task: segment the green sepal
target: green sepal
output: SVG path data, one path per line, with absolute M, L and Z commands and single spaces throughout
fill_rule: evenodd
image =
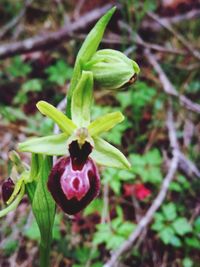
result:
M 24 187 L 24 183 L 23 179 L 19 179 L 15 185 L 14 190 L 9 198 L 6 202 L 7 205 L 10 205 L 14 200 L 16 198 L 22 187 L 23 185 Z
M 45 101 L 39 101 L 36 105 L 40 112 L 50 118 L 58 125 L 60 129 L 68 135 L 71 135 L 76 128 L 77 128 L 75 124 L 66 116 L 60 111 L 52 105 L 48 103 Z
M 18 194 L 12 203 L 4 209 L 0 211 L 0 218 L 6 215 L 10 212 L 16 209 L 23 197 L 25 192 L 25 187 L 23 183 Z
M 81 77 L 80 82 L 79 80 L 78 84 L 74 90 L 72 98 L 71 109 L 72 119 L 78 127 L 86 127 L 89 125 L 90 121 L 90 109 L 92 104 L 92 100 L 93 80 L 93 75 L 91 72 L 87 71 L 83 71 Z
M 74 68 L 74 70 L 67 96 L 67 114 L 70 118 L 71 116 L 71 100 L 73 92 L 81 76 L 82 69 L 81 65 L 87 63 L 85 62 L 89 61 L 96 51 L 100 43 L 107 25 L 112 16 L 116 9 L 116 7 L 114 7 L 108 11 L 103 17 L 101 17 L 94 27 L 87 36 L 80 49 L 77 56 Z
M 94 140 L 95 148 L 92 152 L 91 154 L 91 158 L 94 159 L 97 164 L 110 167 L 122 169 L 128 169 L 132 166 L 130 164 L 124 155 L 116 148 L 101 138 L 97 137 L 94 137 L 93 140 Z
M 89 134 L 92 136 L 97 136 L 111 129 L 117 124 L 123 121 L 124 119 L 124 117 L 121 112 L 114 112 L 102 116 L 98 118 L 91 123 L 88 128 Z
M 50 171 L 52 167 L 52 162 L 50 157 L 44 157 L 44 159 L 40 161 L 40 167 L 39 177 L 32 204 L 32 209 L 41 234 L 40 251 L 40 266 L 49 266 L 48 260 L 49 258 L 51 239 L 52 241 L 52 228 L 54 223 L 55 213 L 55 203 L 51 196 L 51 195 L 47 188 L 47 181 Z
M 40 154 L 49 155 L 63 155 L 67 154 L 67 141 L 68 135 L 64 133 L 60 134 L 47 136 L 38 138 L 33 138 L 24 142 L 19 144 L 19 150 L 23 152 L 28 152 Z

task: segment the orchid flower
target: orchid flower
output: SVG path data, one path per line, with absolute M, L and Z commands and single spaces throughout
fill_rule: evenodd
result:
M 39 138 L 34 138 L 19 144 L 19 150 L 23 152 L 29 152 L 38 154 L 49 155 L 64 156 L 54 166 L 49 176 L 48 187 L 54 198 L 64 211 L 70 214 L 75 213 L 84 207 L 98 194 L 100 182 L 96 164 L 118 168 L 129 168 L 130 164 L 124 155 L 116 148 L 101 138 L 101 134 L 111 129 L 117 124 L 124 120 L 124 116 L 119 112 L 115 112 L 104 115 L 91 122 L 90 115 L 90 109 L 92 104 L 93 74 L 89 71 L 83 71 L 79 82 L 73 93 L 71 107 L 72 120 L 70 119 L 60 111 L 50 104 L 44 101 L 38 101 L 37 107 L 41 113 L 52 119 L 59 127 L 62 133 Z M 92 184 L 95 190 L 90 190 Z M 81 199 L 85 205 L 80 204 Z M 93 181 L 90 180 L 93 175 Z

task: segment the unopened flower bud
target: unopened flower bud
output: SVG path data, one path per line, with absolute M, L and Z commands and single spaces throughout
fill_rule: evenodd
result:
M 122 53 L 118 51 L 110 49 L 105 49 L 101 50 L 98 50 L 91 59 L 90 61 L 83 65 L 83 70 L 87 70 L 92 72 L 94 76 L 94 80 L 97 86 L 107 89 L 118 89 L 126 86 L 131 84 L 135 81 L 138 74 L 140 70 L 138 64 L 134 61 L 130 59 Z
M 11 178 L 9 178 L 5 180 L 2 185 L 2 197 L 4 202 L 7 202 L 10 197 L 12 194 L 13 193 L 15 184 L 14 183 Z
M 84 208 L 98 195 L 100 186 L 100 179 L 98 171 L 96 166 L 93 160 L 88 157 L 92 149 L 89 143 L 86 142 L 81 148 L 78 144 L 77 141 L 73 141 L 69 146 L 70 156 L 61 158 L 54 166 L 49 176 L 48 183 L 48 188 L 57 204 L 61 207 L 63 211 L 69 214 L 76 214 Z

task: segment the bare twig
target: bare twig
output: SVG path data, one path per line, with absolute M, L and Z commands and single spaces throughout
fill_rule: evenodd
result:
M 142 46 L 142 47 L 161 52 L 174 54 L 185 55 L 187 54 L 187 51 L 182 50 L 174 48 L 167 47 L 152 43 L 147 42 L 142 39 L 138 34 L 133 35 L 132 29 L 128 24 L 123 22 L 124 21 L 119 21 L 119 23 L 118 23 L 121 28 L 126 30 L 129 34 L 129 39 L 130 39 L 135 43 L 138 45 Z
M 8 23 L 1 28 L 0 35 L 0 39 L 9 31 L 13 29 L 21 20 L 24 16 L 26 12 L 27 7 L 31 4 L 33 0 L 26 0 L 24 4 L 24 7 L 23 8 L 16 17 L 15 17 Z
M 71 35 L 73 33 L 78 30 L 85 28 L 87 25 L 96 20 L 104 14 L 111 6 L 112 5 L 108 4 L 104 6 L 93 10 L 83 16 L 79 18 L 79 20 L 72 23 L 66 27 L 66 26 L 54 32 L 44 33 L 45 34 L 35 36 L 31 38 L 25 39 L 25 40 L 12 43 L 5 44 L 1 44 L 0 49 L 0 59 L 1 59 L 18 54 L 23 53 L 31 52 L 32 51 L 41 50 L 47 47 L 49 48 L 50 46 L 58 44 L 64 40 L 68 39 Z
M 148 16 L 154 20 L 159 24 L 161 25 L 176 37 L 179 41 L 193 56 L 199 60 L 200 60 L 200 52 L 198 51 L 193 47 L 189 43 L 184 37 L 173 28 L 172 27 L 168 22 L 169 21 L 163 21 L 155 14 L 151 12 L 147 12 Z
M 197 177 L 200 178 L 200 171 L 194 163 L 186 157 L 183 153 L 179 151 L 179 169 L 182 171 L 188 176 L 192 178 L 194 178 L 195 175 Z
M 102 212 L 101 217 L 101 224 L 106 223 L 107 220 L 109 220 L 108 216 L 109 210 L 109 186 L 107 182 L 106 182 L 103 188 L 103 199 L 104 203 Z
M 200 14 L 200 10 L 199 9 L 196 9 L 192 10 L 183 14 L 181 14 L 171 17 L 164 17 L 160 18 L 161 22 L 171 24 L 175 24 L 179 23 L 183 21 L 186 21 L 194 19 L 199 18 Z M 144 20 L 142 23 L 142 28 L 148 28 L 150 27 L 153 31 L 157 31 L 161 29 L 162 27 L 161 25 L 154 21 L 150 23 L 148 20 Z
M 194 112 L 200 113 L 200 105 L 196 103 L 194 103 L 184 95 L 179 95 L 173 85 L 168 78 L 159 64 L 155 57 L 150 51 L 149 49 L 145 49 L 145 54 L 149 62 L 154 68 L 154 69 L 157 73 L 163 86 L 164 91 L 168 94 L 174 96 L 178 97 L 181 104 L 188 109 Z
M 167 117 L 167 126 L 169 134 L 170 144 L 172 149 L 173 157 L 170 165 L 169 170 L 163 181 L 160 191 L 145 215 L 140 221 L 133 233 L 129 236 L 128 240 L 125 241 L 112 255 L 110 259 L 104 266 L 105 267 L 116 267 L 120 257 L 129 250 L 142 232 L 148 225 L 151 221 L 152 220 L 155 213 L 159 208 L 163 202 L 165 198 L 170 184 L 175 174 L 178 167 L 179 155 L 179 146 L 177 140 L 174 124 L 171 106 L 170 106 L 168 110 Z

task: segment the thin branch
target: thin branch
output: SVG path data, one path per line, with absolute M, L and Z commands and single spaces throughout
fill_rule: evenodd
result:
M 196 59 L 200 60 L 200 52 L 195 49 L 195 48 L 190 45 L 188 41 L 169 24 L 168 21 L 163 21 L 155 14 L 151 12 L 149 12 L 147 13 L 150 18 L 154 20 L 159 24 L 163 26 L 162 27 L 166 29 L 176 37 L 179 41 Z
M 6 24 L 7 25 L 2 26 L 0 33 L 0 39 L 4 37 L 4 35 L 15 27 L 21 20 L 24 16 L 26 12 L 28 6 L 30 6 L 33 0 L 26 0 L 24 4 L 24 7 L 23 8 L 16 17 L 14 17 L 11 21 Z
M 136 44 L 148 49 L 155 50 L 161 52 L 175 54 L 182 55 L 186 55 L 187 53 L 187 51 L 182 50 L 174 48 L 174 47 L 171 48 L 163 46 L 157 44 L 151 43 L 145 41 L 137 34 L 133 35 L 132 29 L 128 24 L 123 22 L 124 21 L 119 21 L 119 27 L 125 30 L 129 33 L 129 39 L 131 40 L 127 40 L 130 42 L 131 41 Z
M 179 146 L 177 140 L 176 134 L 171 107 L 169 107 L 167 115 L 167 126 L 169 134 L 170 144 L 172 149 L 173 157 L 171 161 L 171 163 L 169 167 L 169 170 L 163 181 L 160 191 L 150 207 L 143 218 L 140 221 L 136 228 L 126 241 L 112 254 L 110 260 L 103 266 L 106 267 L 116 267 L 120 257 L 124 254 L 130 249 L 131 249 L 134 243 L 141 234 L 143 230 L 147 227 L 153 218 L 153 217 L 155 213 L 159 208 L 162 204 L 165 199 L 170 184 L 173 179 L 178 167 L 179 155 L 178 150 L 179 152 Z
M 181 14 L 171 17 L 164 17 L 160 18 L 160 21 L 164 23 L 172 24 L 176 24 L 182 22 L 182 21 L 186 21 L 194 19 L 199 18 L 200 14 L 200 10 L 199 9 L 195 9 L 193 10 L 192 10 L 183 14 Z M 159 31 L 162 27 L 161 25 L 156 22 L 152 21 L 151 24 L 148 20 L 144 20 L 142 23 L 142 28 L 149 28 L 149 27 L 154 31 Z
M 196 103 L 193 102 L 185 96 L 183 95 L 179 95 L 175 88 L 166 75 L 158 62 L 155 57 L 149 50 L 150 49 L 145 49 L 145 54 L 150 64 L 153 66 L 155 71 L 156 71 L 163 86 L 164 91 L 168 94 L 174 96 L 178 97 L 181 104 L 188 109 L 194 112 L 200 113 L 200 105 Z
M 186 157 L 183 153 L 179 151 L 179 169 L 185 173 L 186 175 L 187 176 L 188 176 L 192 178 L 194 178 L 195 175 L 197 177 L 200 178 L 200 171 L 194 163 Z
M 26 39 L 22 41 L 15 42 L 13 43 L 1 44 L 0 49 L 0 59 L 1 59 L 22 53 L 27 53 L 32 51 L 41 50 L 47 47 L 49 47 L 53 45 L 59 44 L 63 41 L 69 38 L 74 32 L 78 30 L 83 29 L 92 22 L 96 21 L 96 20 L 104 14 L 111 6 L 112 5 L 108 4 L 104 6 L 93 10 L 89 12 L 81 17 L 76 21 L 69 24 L 67 28 L 66 26 L 54 32 L 43 33 L 42 35 L 38 35 L 31 38 Z
M 106 223 L 106 221 L 110 221 L 109 216 L 109 186 L 107 182 L 104 184 L 103 191 L 103 199 L 104 203 L 101 216 L 101 224 Z

